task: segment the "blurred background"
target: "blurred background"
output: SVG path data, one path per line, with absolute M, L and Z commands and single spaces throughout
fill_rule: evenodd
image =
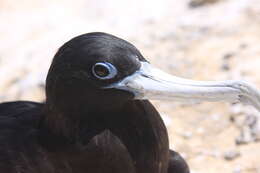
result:
M 73 0 L 47 0 L 43 1 L 27 0 L 0 0 L 0 101 L 25 100 L 44 101 L 44 86 L 46 74 L 54 54 L 61 45 L 73 37 L 88 32 L 101 31 L 113 34 L 129 41 L 138 47 L 146 58 L 156 66 L 170 73 L 192 79 L 207 80 L 243 79 L 254 83 L 260 89 L 260 0 L 141 0 Z M 171 148 L 177 150 L 185 157 L 194 173 L 260 173 L 260 121 L 259 114 L 252 108 L 237 104 L 215 103 L 207 103 L 190 105 L 170 102 L 163 102 L 153 101 L 160 112 L 167 126 L 170 138 Z

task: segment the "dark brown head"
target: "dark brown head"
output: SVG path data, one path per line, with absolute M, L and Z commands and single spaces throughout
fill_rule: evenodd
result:
M 60 111 L 82 111 L 103 110 L 112 109 L 123 104 L 134 97 L 133 93 L 113 88 L 105 89 L 106 87 L 118 82 L 137 71 L 141 66 L 140 61 L 145 61 L 140 52 L 131 44 L 117 37 L 104 33 L 88 33 L 74 38 L 66 43 L 59 49 L 54 58 L 47 77 L 46 84 L 47 105 L 51 108 Z

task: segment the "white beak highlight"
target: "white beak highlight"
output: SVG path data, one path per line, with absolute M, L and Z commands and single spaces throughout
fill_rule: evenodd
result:
M 252 105 L 260 111 L 260 91 L 250 84 L 246 82 L 242 81 L 197 81 L 185 79 L 173 76 L 162 71 L 154 67 L 146 62 L 141 62 L 141 67 L 138 71 L 119 82 L 111 85 L 106 88 L 115 88 L 129 91 L 135 93 L 135 99 L 150 99 L 169 100 L 185 102 L 197 102 L 206 101 L 217 102 L 215 101 L 240 102 Z

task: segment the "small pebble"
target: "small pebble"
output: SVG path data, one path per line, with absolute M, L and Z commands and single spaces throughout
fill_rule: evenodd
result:
M 233 160 L 237 158 L 241 155 L 240 152 L 236 151 L 229 151 L 225 153 L 224 154 L 224 159 L 229 161 Z
M 249 46 L 245 43 L 241 43 L 243 44 L 240 44 L 239 48 L 241 49 L 245 49 Z
M 224 60 L 227 60 L 231 58 L 236 54 L 234 53 L 229 52 L 231 53 L 226 53 L 223 57 Z
M 236 139 L 236 144 L 238 145 L 247 144 L 255 141 L 255 139 L 251 132 L 250 128 L 249 128 L 246 126 L 241 129 L 241 132 L 240 137 L 239 135 Z
M 221 66 L 221 70 L 225 71 L 229 71 L 230 70 L 230 66 L 226 63 L 225 63 Z
M 189 4 L 188 4 L 190 8 L 194 8 L 202 6 L 207 4 L 211 4 L 216 2 L 220 0 L 191 0 Z

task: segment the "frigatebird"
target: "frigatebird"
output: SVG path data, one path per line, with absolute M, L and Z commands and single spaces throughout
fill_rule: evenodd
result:
M 249 83 L 238 81 L 204 82 L 182 79 L 166 73 L 152 66 L 142 55 L 135 46 L 124 40 L 109 34 L 98 32 L 78 36 L 65 43 L 58 51 L 54 57 L 46 79 L 46 101 L 42 103 L 23 101 L 8 102 L 0 104 L 0 172 L 5 173 L 189 173 L 188 165 L 178 153 L 169 149 L 169 144 L 167 130 L 159 114 L 155 108 L 148 100 L 153 99 L 180 101 L 227 101 L 234 102 L 238 101 L 255 106 L 259 111 L 260 107 L 260 92 Z

